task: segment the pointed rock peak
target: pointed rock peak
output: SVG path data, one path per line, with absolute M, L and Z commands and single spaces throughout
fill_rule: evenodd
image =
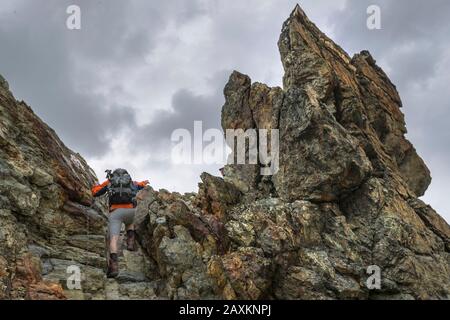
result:
M 285 70 L 284 85 L 284 89 L 300 84 L 297 80 L 302 81 L 311 77 L 306 77 L 304 72 L 319 72 L 323 77 L 323 70 L 329 69 L 329 78 L 332 77 L 333 64 L 338 61 L 347 69 L 352 69 L 350 56 L 338 45 L 318 28 L 307 16 L 301 7 L 297 5 L 292 12 L 290 16 L 285 22 L 282 29 L 278 44 L 283 65 Z M 322 63 L 322 68 L 317 65 Z
M 291 17 L 306 17 L 306 15 L 302 8 L 301 8 L 299 4 L 296 4 L 296 5 L 291 14 Z
M 296 4 L 296 5 L 292 11 L 288 19 L 286 20 L 285 25 L 289 25 L 294 21 L 304 26 L 312 24 L 304 10 L 303 10 L 299 4 Z
M 291 21 L 296 21 L 302 25 L 311 27 L 311 25 L 319 31 L 320 31 L 311 21 L 306 13 L 303 9 L 299 4 L 296 4 L 289 17 L 286 22 L 288 23 Z
M 334 51 L 334 53 L 344 59 L 347 63 L 351 60 L 347 53 L 317 27 L 308 17 L 302 8 L 297 4 L 283 25 L 282 31 L 279 44 L 285 44 L 289 50 L 297 48 L 300 46 L 306 46 L 311 48 L 316 51 L 323 49 Z

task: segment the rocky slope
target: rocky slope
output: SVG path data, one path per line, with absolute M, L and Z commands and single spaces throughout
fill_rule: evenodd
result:
M 48 126 L 42 122 L 24 102 L 17 102 L 9 90 L 7 82 L 0 76 L 0 255 L 0 299 L 91 299 L 152 297 L 154 283 L 150 283 L 147 277 L 147 259 L 140 251 L 136 253 L 124 251 L 121 261 L 123 271 L 117 280 L 105 280 L 105 235 L 106 217 L 104 207 L 101 202 L 93 204 L 90 188 L 98 180 L 82 157 L 68 149 Z M 70 276 L 74 275 L 73 266 L 79 267 L 81 274 L 81 289 L 69 290 L 67 282 L 72 283 Z
M 222 111 L 222 129 L 279 129 L 280 139 L 279 157 L 280 171 L 272 177 L 260 176 L 260 165 L 231 165 L 224 168 L 224 179 L 203 174 L 198 195 L 184 195 L 147 190 L 146 200 L 139 204 L 137 221 L 143 246 L 157 266 L 157 271 L 162 280 L 161 293 L 170 298 L 283 299 L 364 299 L 391 298 L 409 299 L 450 298 L 450 227 L 432 208 L 418 199 L 426 190 L 431 180 L 429 170 L 405 136 L 406 130 L 400 98 L 396 89 L 368 52 L 364 51 L 351 58 L 337 45 L 320 31 L 297 6 L 283 26 L 279 46 L 285 73 L 282 88 L 272 88 L 260 83 L 252 83 L 249 77 L 234 71 L 224 90 L 226 101 Z M 381 289 L 370 291 L 366 285 L 368 267 L 374 265 L 381 269 Z
M 120 259 L 122 271 L 117 280 L 107 280 L 104 275 L 105 211 L 102 203 L 94 203 L 88 189 L 97 179 L 82 157 L 67 149 L 50 128 L 37 118 L 25 103 L 16 101 L 2 77 L 0 83 L 0 298 L 97 299 L 205 299 L 210 298 L 239 299 L 450 299 L 450 227 L 433 209 L 418 199 L 426 190 L 431 180 L 429 170 L 405 136 L 406 130 L 400 98 L 395 87 L 367 51 L 351 57 L 315 27 L 298 5 L 283 26 L 279 46 L 285 73 L 282 88 L 272 88 L 260 83 L 252 83 L 249 77 L 234 71 L 224 91 L 226 100 L 222 113 L 222 129 L 280 129 L 279 169 L 274 176 L 260 176 L 260 165 L 229 165 L 224 168 L 224 178 L 203 174 L 198 194 L 181 194 L 147 188 L 138 206 L 136 220 L 141 249 L 135 253 L 123 250 Z M 371 290 L 366 286 L 367 268 L 374 265 L 381 269 L 381 289 Z M 68 269 L 72 265 L 79 266 L 82 273 L 81 290 L 71 290 L 67 287 Z

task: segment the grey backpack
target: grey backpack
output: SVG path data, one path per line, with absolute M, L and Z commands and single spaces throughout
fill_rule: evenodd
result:
M 109 189 L 109 204 L 126 204 L 133 203 L 135 197 L 137 193 L 137 189 L 134 185 L 133 181 L 131 177 L 125 169 L 117 169 L 112 172 L 108 172 L 108 176 L 107 177 L 110 182 Z

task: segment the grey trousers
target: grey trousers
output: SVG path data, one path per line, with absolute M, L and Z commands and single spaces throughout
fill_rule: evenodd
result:
M 109 235 L 110 237 L 119 235 L 120 233 L 121 227 L 123 222 L 126 226 L 133 224 L 135 212 L 135 209 L 129 208 L 119 208 L 111 212 L 109 216 L 109 221 L 108 225 L 109 231 Z

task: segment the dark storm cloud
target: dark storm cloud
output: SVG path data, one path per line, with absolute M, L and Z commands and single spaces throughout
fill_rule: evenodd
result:
M 296 1 L 281 1 L 275 4 L 252 1 L 247 4 L 222 1 L 136 1 L 128 2 L 117 0 L 102 1 L 80 0 L 6 0 L 0 12 L 0 71 L 10 83 L 12 90 L 17 97 L 28 102 L 33 108 L 61 137 L 68 145 L 88 157 L 101 156 L 110 148 L 110 142 L 115 132 L 136 127 L 131 109 L 121 105 L 136 107 L 129 101 L 114 102 L 117 92 L 110 87 L 121 89 L 123 95 L 134 95 L 121 85 L 132 85 L 137 92 L 149 91 L 163 97 L 169 97 L 197 80 L 190 77 L 193 73 L 204 74 L 204 79 L 220 70 L 236 68 L 255 76 L 254 80 L 273 82 L 273 61 L 277 69 L 281 67 L 277 55 L 276 42 L 281 23 Z M 65 27 L 67 5 L 80 5 L 82 18 L 81 30 L 73 31 Z M 174 53 L 173 59 L 163 59 L 152 66 L 146 59 L 155 49 L 169 45 L 169 54 Z M 205 105 L 208 99 L 220 109 L 221 84 L 211 89 L 216 93 L 197 94 L 198 103 Z M 178 31 L 186 24 L 193 23 L 202 18 L 211 19 L 210 29 L 195 28 L 190 32 L 180 35 Z M 139 75 L 144 81 L 137 83 L 119 78 L 134 70 L 149 70 Z M 184 37 L 201 38 L 204 33 L 209 34 L 204 43 L 175 47 L 185 41 Z M 176 100 L 180 93 L 173 97 L 175 114 L 191 113 Z M 184 54 L 198 60 L 196 64 L 202 70 L 195 70 L 190 61 L 181 61 Z M 209 112 L 200 112 L 203 116 L 220 118 L 210 107 Z M 153 101 L 148 101 L 153 104 L 150 109 L 168 109 Z M 276 19 L 271 19 L 269 13 L 277 12 Z M 161 110 L 161 115 L 170 117 L 170 113 Z M 113 132 L 110 123 L 115 121 Z M 275 12 L 269 8 L 281 8 Z M 186 127 L 190 124 L 185 122 L 182 127 Z M 267 65 L 265 71 L 260 65 Z M 275 81 L 280 82 L 280 75 Z M 181 120 L 189 117 L 180 116 Z
M 0 70 L 10 83 L 12 90 L 16 96 L 30 103 L 36 112 L 52 127 L 58 132 L 63 140 L 70 146 L 87 155 L 100 155 L 106 152 L 109 147 L 108 137 L 113 130 L 118 131 L 127 126 L 134 123 L 134 117 L 131 108 L 120 106 L 111 106 L 110 111 L 105 108 L 106 101 L 104 96 L 87 91 L 81 92 L 75 89 L 74 67 L 77 61 L 73 59 L 76 54 L 82 46 L 78 46 L 78 42 L 65 27 L 66 11 L 67 5 L 62 1 L 36 1 L 34 6 L 28 1 L 23 1 L 12 11 L 2 14 L 0 21 L 0 42 L 2 46 L 0 53 Z M 119 123 L 115 122 L 115 115 L 120 115 L 123 121 Z M 101 43 L 91 50 L 103 49 Z M 114 122 L 114 126 L 109 125 Z
M 445 123 L 449 113 L 449 92 L 440 86 L 440 81 L 448 81 L 445 69 L 449 67 L 448 57 L 450 50 L 450 24 L 448 19 L 450 12 L 450 2 L 445 0 L 422 1 L 418 0 L 399 0 L 393 1 L 383 0 L 357 1 L 353 0 L 348 2 L 346 8 L 339 15 L 329 18 L 336 20 L 335 26 L 336 40 L 352 52 L 364 49 L 369 49 L 382 67 L 386 67 L 389 75 L 398 88 L 403 99 L 411 136 L 419 135 L 430 129 L 429 124 L 433 123 L 434 131 L 440 134 L 428 135 L 429 142 L 418 147 L 431 153 L 436 148 L 436 139 L 447 137 L 449 132 Z M 370 30 L 364 27 L 367 19 L 366 8 L 372 4 L 380 5 L 381 11 L 382 30 Z M 448 152 L 443 140 L 439 151 Z M 436 126 L 441 130 L 436 130 Z
M 391 70 L 390 75 L 401 89 L 413 82 L 423 82 L 434 75 L 444 50 L 450 43 L 443 38 L 450 33 L 450 24 L 446 23 L 450 10 L 450 1 L 444 0 L 433 0 L 429 1 L 413 0 L 350 0 L 340 14 L 328 18 L 334 21 L 335 40 L 352 53 L 368 48 L 374 56 L 388 63 Z M 366 25 L 368 15 L 366 11 L 370 5 L 378 5 L 381 10 L 381 16 L 382 30 L 369 30 Z
M 146 148 L 153 151 L 158 150 L 166 153 L 167 156 L 170 155 L 170 141 L 173 131 L 177 129 L 185 129 L 193 134 L 194 121 L 201 121 L 203 130 L 212 128 L 221 130 L 220 116 L 222 107 L 224 103 L 223 90 L 231 71 L 219 71 L 209 79 L 213 94 L 196 94 L 186 89 L 180 89 L 174 93 L 172 97 L 171 110 L 164 110 L 156 111 L 157 114 L 154 121 L 144 126 L 137 128 L 134 132 L 134 136 L 133 141 L 136 142 L 135 146 L 139 149 Z
M 168 1 L 161 5 L 159 1 L 142 2 L 137 6 L 133 3 L 115 0 L 105 1 L 80 1 L 39 0 L 35 1 L 17 1 L 14 6 L 0 13 L 0 71 L 9 82 L 16 97 L 29 102 L 38 115 L 42 117 L 61 137 L 68 145 L 87 156 L 102 156 L 110 147 L 110 140 L 123 129 L 135 126 L 133 109 L 118 104 L 111 105 L 106 93 L 95 93 L 96 86 L 101 86 L 102 79 L 96 75 L 102 68 L 115 67 L 129 67 L 145 65 L 144 58 L 151 51 L 155 44 L 155 39 L 163 30 L 167 21 L 163 16 L 171 13 L 179 13 L 177 23 L 179 24 L 201 12 L 193 2 L 191 6 Z M 68 30 L 65 25 L 67 17 L 66 9 L 71 3 L 81 6 L 82 30 Z M 83 88 L 78 88 L 81 82 Z

